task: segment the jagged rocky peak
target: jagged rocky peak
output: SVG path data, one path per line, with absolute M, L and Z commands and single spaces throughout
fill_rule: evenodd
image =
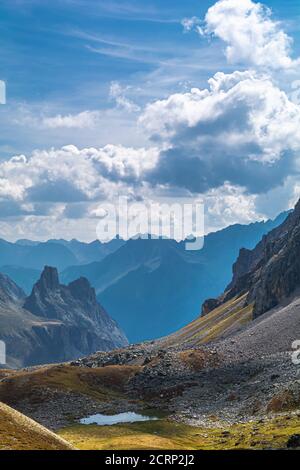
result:
M 82 301 L 94 302 L 95 303 L 97 302 L 95 289 L 92 287 L 88 280 L 84 277 L 80 277 L 80 278 L 70 283 L 69 283 L 68 287 L 74 298 L 77 298 Z
M 37 284 L 39 287 L 43 287 L 44 289 L 55 290 L 59 288 L 59 278 L 57 269 L 55 267 L 45 266 L 40 278 L 40 279 Z
M 60 345 L 50 356 L 56 361 L 67 360 L 90 354 L 98 350 L 108 350 L 128 345 L 127 339 L 116 323 L 98 303 L 95 291 L 86 278 L 82 277 L 72 282 L 68 285 L 60 284 L 57 269 L 52 267 L 46 266 L 43 271 L 40 278 L 33 288 L 31 294 L 25 301 L 23 308 L 40 319 L 56 324 L 55 331 L 50 333 L 54 335 L 49 344 L 56 343 Z
M 93 309 L 99 308 L 94 290 L 87 279 L 82 277 L 74 281 L 67 286 L 60 283 L 57 269 L 55 267 L 45 266 L 40 278 L 34 286 L 30 295 L 25 302 L 24 307 L 31 312 L 39 316 L 64 320 L 73 318 L 77 318 L 79 309 L 84 309 L 84 314 L 86 317 L 93 316 Z

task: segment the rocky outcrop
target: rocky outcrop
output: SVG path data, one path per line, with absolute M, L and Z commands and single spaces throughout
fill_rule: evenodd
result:
M 246 304 L 254 304 L 253 314 L 255 318 L 276 306 L 286 299 L 300 287 L 300 200 L 294 210 L 281 225 L 263 237 L 256 247 L 252 250 L 242 249 L 236 262 L 233 267 L 233 277 L 232 281 L 226 290 L 225 294 L 213 302 L 210 299 L 209 304 L 213 307 L 219 302 L 227 301 L 237 295 L 248 293 Z M 206 303 L 206 311 L 208 310 Z
M 35 285 L 30 296 L 26 299 L 22 290 L 17 287 L 7 276 L 0 276 L 0 339 L 6 342 L 8 366 L 17 367 L 72 360 L 99 350 L 106 351 L 123 346 L 128 344 L 127 339 L 116 323 L 97 302 L 95 292 L 86 279 L 82 278 L 75 281 L 66 286 L 60 284 L 56 268 L 45 267 L 40 279 Z
M 243 270 L 245 266 L 245 254 L 240 255 L 235 265 L 234 271 L 236 274 L 230 287 L 233 295 L 237 288 L 249 291 L 247 302 L 254 304 L 254 317 L 259 316 L 274 307 L 287 298 L 300 286 L 300 200 L 294 210 L 288 217 L 284 223 L 264 237 L 254 250 L 247 254 L 248 266 Z
M 206 315 L 216 308 L 221 304 L 221 300 L 219 299 L 208 299 L 202 304 L 201 316 L 205 316 Z

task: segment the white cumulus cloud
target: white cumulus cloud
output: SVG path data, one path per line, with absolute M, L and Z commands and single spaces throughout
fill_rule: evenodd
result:
M 239 63 L 243 63 L 252 66 L 268 67 L 274 69 L 288 69 L 300 64 L 300 60 L 293 60 L 291 53 L 292 40 L 284 31 L 280 23 L 272 18 L 272 11 L 261 3 L 257 3 L 250 0 L 220 0 L 209 9 L 205 18 L 205 32 L 216 36 L 222 40 L 227 44 L 226 52 L 226 56 L 229 62 L 234 64 Z
M 222 187 L 210 190 L 205 196 L 206 217 L 209 224 L 209 230 L 216 230 L 222 227 L 231 225 L 237 223 L 247 224 L 263 218 L 263 214 L 258 212 L 256 204 L 257 202 L 258 196 L 248 194 L 240 188 L 225 183 Z
M 122 183 L 129 186 L 134 184 L 141 179 L 143 173 L 155 165 L 157 158 L 157 150 L 153 148 L 148 150 L 143 148 L 138 149 L 126 148 L 120 146 L 108 145 L 102 148 L 92 148 L 78 149 L 74 144 L 58 149 L 53 149 L 46 151 L 35 151 L 28 159 L 24 156 L 13 157 L 9 160 L 0 163 L 0 198 L 12 199 L 22 202 L 32 202 L 68 203 L 92 200 L 97 198 L 110 197 L 112 191 L 116 191 L 116 186 L 121 187 Z
M 226 181 L 245 188 L 254 193 L 279 184 L 284 176 L 296 166 L 296 159 L 300 149 L 300 106 L 290 101 L 285 93 L 278 88 L 268 76 L 260 75 L 252 71 L 228 73 L 218 73 L 209 80 L 209 87 L 205 89 L 194 88 L 188 93 L 177 93 L 164 100 L 160 100 L 148 105 L 140 121 L 146 128 L 152 139 L 164 146 L 159 162 L 153 174 L 153 179 L 166 183 L 185 187 L 195 191 L 202 192 L 214 187 L 222 186 Z

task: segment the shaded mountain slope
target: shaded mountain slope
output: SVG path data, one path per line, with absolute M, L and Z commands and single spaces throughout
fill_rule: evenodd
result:
M 61 327 L 60 322 L 47 322 L 39 318 L 22 308 L 25 298 L 24 292 L 5 275 L 0 274 L 0 339 L 5 342 L 7 355 L 7 364 L 12 367 L 18 367 L 31 361 L 32 354 L 39 356 L 43 349 L 39 335 L 47 337 L 53 334 L 56 329 Z
M 113 321 L 97 301 L 95 291 L 91 286 L 86 278 L 81 278 L 72 282 L 67 286 L 60 284 L 56 268 L 45 267 L 40 279 L 34 286 L 31 294 L 26 300 L 24 304 L 24 308 L 40 318 L 52 319 L 62 321 L 66 326 L 70 325 L 74 330 L 74 346 L 76 341 L 80 341 L 81 349 L 81 353 L 86 349 L 94 350 L 101 349 L 109 349 L 127 344 L 127 341 L 124 335 L 119 329 L 115 321 Z
M 300 323 L 299 319 L 300 303 L 300 200 L 294 209 L 283 223 L 266 235 L 262 239 L 253 250 L 242 249 L 236 262 L 233 267 L 233 278 L 226 291 L 219 298 L 207 300 L 203 306 L 203 315 L 187 326 L 169 337 L 162 340 L 162 344 L 170 346 L 188 345 L 193 347 L 213 342 L 219 352 L 231 361 L 239 361 L 247 359 L 255 359 L 259 355 L 274 355 L 287 352 L 292 350 L 292 343 L 300 338 Z
M 251 224 L 247 226 L 235 225 L 218 232 L 210 234 L 205 238 L 204 248 L 200 251 L 185 251 L 185 243 L 177 243 L 172 240 L 130 240 L 117 251 L 105 258 L 102 262 L 68 268 L 62 274 L 63 282 L 69 282 L 80 276 L 86 276 L 95 287 L 101 302 L 122 327 L 131 342 L 137 342 L 169 334 L 193 320 L 199 314 L 201 303 L 208 297 L 218 295 L 230 281 L 232 274 L 231 267 L 237 256 L 241 247 L 253 248 L 264 234 L 282 222 L 288 214 L 284 213 L 273 221 Z
M 127 340 L 123 333 L 96 300 L 95 292 L 86 279 L 79 279 L 67 286 L 60 285 L 56 268 L 45 268 L 40 279 L 34 287 L 30 296 L 26 299 L 23 292 L 6 276 L 0 275 L 0 339 L 5 342 L 7 353 L 7 366 L 16 367 L 54 362 L 60 362 L 77 358 L 98 350 L 107 350 L 126 345 Z
M 64 353 L 65 342 L 68 335 L 68 331 L 61 322 L 53 320 L 46 321 L 35 316 L 23 309 L 10 306 L 6 306 L 0 305 L 0 339 L 6 343 L 6 366 L 16 368 L 32 365 L 42 364 L 46 362 L 57 362 L 69 356 Z
M 25 298 L 26 297 L 24 291 L 17 285 L 6 275 L 2 273 L 0 273 L 0 301 L 3 302 L 17 303 L 21 304 L 22 302 Z
M 236 262 L 233 267 L 233 278 L 223 295 L 214 300 L 211 299 L 203 305 L 206 312 L 215 307 L 238 295 L 246 293 L 245 305 L 253 304 L 253 314 L 254 318 L 258 317 L 264 313 L 288 299 L 300 286 L 300 200 L 294 209 L 283 223 L 266 235 L 262 239 L 253 250 L 242 249 Z

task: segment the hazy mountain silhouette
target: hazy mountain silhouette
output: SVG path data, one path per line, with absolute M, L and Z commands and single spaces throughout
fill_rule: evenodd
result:
M 206 298 L 215 296 L 221 293 L 232 278 L 232 265 L 236 259 L 241 247 L 251 249 L 258 243 L 262 236 L 280 224 L 286 217 L 288 213 L 282 213 L 275 220 L 244 225 L 234 225 L 205 237 L 204 248 L 200 251 L 185 251 L 185 244 L 166 239 L 150 240 L 130 240 L 118 250 L 101 261 L 81 266 L 73 266 L 63 271 L 62 278 L 65 282 L 69 282 L 81 276 L 88 278 L 95 288 L 101 302 L 118 322 L 132 343 L 169 334 L 192 320 L 199 314 L 201 305 Z
M 11 243 L 4 240 L 0 240 L 0 271 L 8 275 L 29 295 L 34 283 L 38 280 L 41 271 L 45 265 L 54 265 L 60 271 L 71 265 L 83 264 L 102 260 L 109 254 L 121 247 L 124 241 L 119 239 L 113 240 L 109 243 L 105 244 L 95 241 L 90 243 L 86 243 L 75 240 L 67 241 L 62 239 L 56 240 L 50 240 L 46 242 L 40 242 L 23 239 L 15 243 Z

